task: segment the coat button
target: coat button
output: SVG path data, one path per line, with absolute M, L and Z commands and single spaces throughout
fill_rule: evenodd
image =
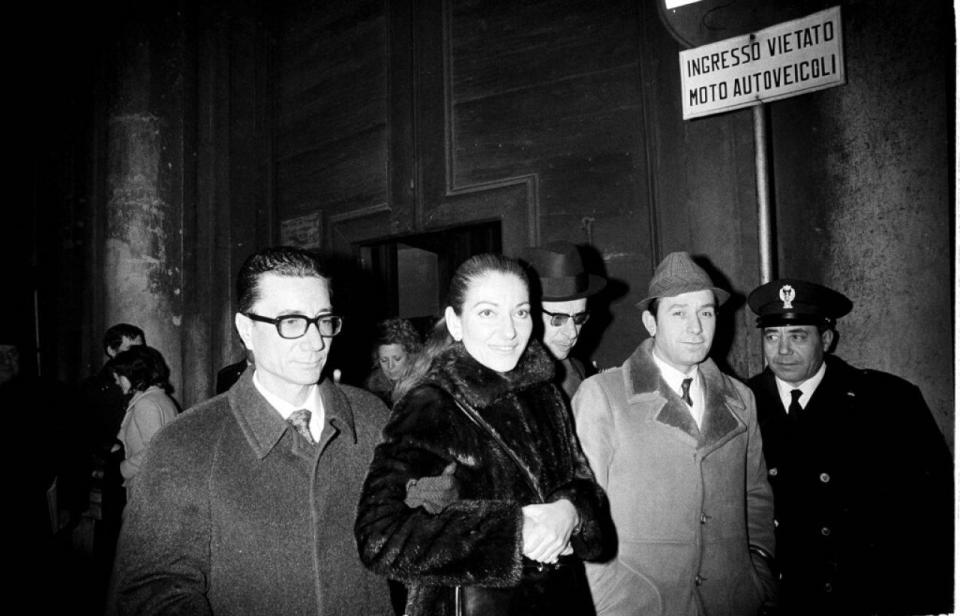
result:
M 830 475 L 828 473 L 824 472 L 819 475 L 819 478 L 822 483 L 829 483 L 831 479 Z
M 830 528 L 825 526 L 821 528 L 821 535 L 826 536 L 824 537 L 830 536 L 832 532 Z
M 832 584 L 828 582 L 824 584 L 824 592 L 828 593 L 832 592 Z
M 707 521 L 709 517 L 705 513 L 701 513 L 700 522 L 702 525 L 707 523 Z
M 777 467 L 773 467 L 769 469 L 768 470 L 768 475 L 772 477 L 776 477 L 778 474 L 778 469 Z
M 706 579 L 702 577 L 702 576 L 698 574 L 695 578 L 695 585 L 698 586 L 702 585 L 703 581 Z

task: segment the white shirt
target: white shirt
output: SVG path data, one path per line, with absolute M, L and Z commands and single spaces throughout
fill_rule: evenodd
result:
M 682 397 L 682 381 L 687 378 L 692 378 L 689 394 L 693 404 L 689 409 L 698 427 L 702 427 L 702 421 L 705 405 L 703 387 L 699 373 L 698 365 L 694 365 L 687 373 L 683 373 L 660 359 L 654 350 L 652 357 L 658 367 L 663 378 L 666 382 L 678 395 Z
M 257 389 L 285 421 L 295 410 L 304 409 L 311 411 L 309 427 L 311 434 L 316 442 L 320 441 L 325 415 L 321 396 L 319 394 L 319 387 L 315 384 L 311 386 L 303 404 L 293 405 L 267 390 L 258 379 L 258 373 L 254 370 L 253 383 Z
M 798 389 L 803 393 L 798 400 L 801 407 L 805 409 L 811 397 L 824 377 L 825 373 L 826 364 L 822 363 L 819 369 L 813 376 L 802 383 L 798 386 L 783 381 L 776 376 L 775 379 L 779 395 L 784 408 L 789 411 L 789 407 L 792 401 L 791 390 Z

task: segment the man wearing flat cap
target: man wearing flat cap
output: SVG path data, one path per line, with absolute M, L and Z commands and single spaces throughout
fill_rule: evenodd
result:
M 621 366 L 586 379 L 572 401 L 580 441 L 601 486 L 608 494 L 618 538 L 617 555 L 608 563 L 586 565 L 598 616 L 636 616 L 652 614 L 675 616 L 749 616 L 761 613 L 775 601 L 776 586 L 771 567 L 774 553 L 773 496 L 767 479 L 753 395 L 745 385 L 721 372 L 708 356 L 715 331 L 718 307 L 730 294 L 714 286 L 707 273 L 684 252 L 669 253 L 655 271 L 647 297 L 637 304 L 649 336 Z
M 781 610 L 786 614 L 858 615 L 863 614 L 944 614 L 952 610 L 953 548 L 952 462 L 948 449 L 918 388 L 898 377 L 878 371 L 856 369 L 830 353 L 836 341 L 835 322 L 854 308 L 846 296 L 826 287 L 798 279 L 781 279 L 759 286 L 747 298 L 761 328 L 766 369 L 747 383 L 755 393 L 766 461 L 776 504 L 778 565 L 781 575 Z
M 568 242 L 558 241 L 534 248 L 529 248 L 525 254 L 525 260 L 535 272 L 540 292 L 540 310 L 543 326 L 542 341 L 557 361 L 557 381 L 570 400 L 586 376 L 592 374 L 582 362 L 571 355 L 582 328 L 590 316 L 587 306 L 588 298 L 602 290 L 606 284 L 605 278 L 586 272 L 577 247 Z

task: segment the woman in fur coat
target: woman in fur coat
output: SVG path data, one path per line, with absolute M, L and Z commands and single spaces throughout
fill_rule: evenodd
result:
M 593 614 L 593 607 L 580 559 L 600 559 L 610 523 L 605 496 L 597 484 L 576 439 L 570 413 L 552 380 L 554 363 L 538 342 L 529 340 L 533 329 L 526 276 L 516 261 L 497 255 L 477 255 L 460 266 L 451 282 L 448 304 L 424 353 L 405 384 L 376 452 L 363 488 L 355 530 L 362 561 L 373 570 L 408 586 L 407 614 L 436 616 L 478 613 L 495 615 Z M 452 476 L 458 498 L 438 501 L 416 486 L 419 477 Z

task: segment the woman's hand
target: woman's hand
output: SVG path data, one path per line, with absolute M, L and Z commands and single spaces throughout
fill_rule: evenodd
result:
M 522 554 L 532 560 L 544 563 L 555 563 L 561 554 L 568 554 L 572 552 L 569 543 L 570 538 L 579 521 L 579 515 L 572 503 L 565 498 L 551 503 L 530 505 L 522 507 L 524 517 L 522 530 L 523 542 Z

